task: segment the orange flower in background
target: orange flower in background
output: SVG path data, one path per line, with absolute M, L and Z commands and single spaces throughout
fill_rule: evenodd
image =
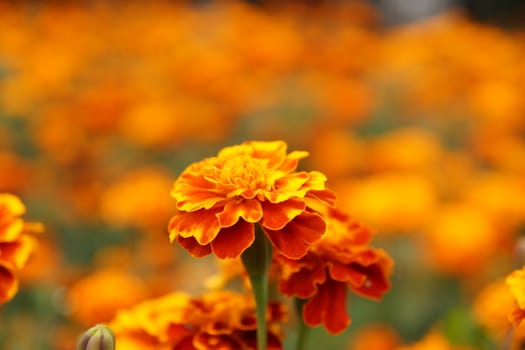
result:
M 501 342 L 508 333 L 510 324 L 509 315 L 518 307 L 515 299 L 504 279 L 499 279 L 484 286 L 476 295 L 473 304 L 473 314 L 477 322 L 486 329 L 489 333 L 497 342 Z M 518 343 L 525 339 L 525 325 L 521 324 L 513 331 L 513 343 Z
M 313 207 L 319 203 L 334 205 L 335 195 L 325 188 L 326 177 L 321 172 L 295 172 L 299 160 L 307 156 L 308 152 L 296 151 L 286 154 L 287 146 L 284 141 L 263 142 L 253 141 L 222 149 L 218 155 L 190 165 L 175 182 L 172 195 L 177 201 L 178 214 L 169 223 L 170 239 L 176 240 L 194 256 L 199 257 L 213 253 L 220 258 L 236 258 L 253 243 L 255 235 L 254 224 L 259 223 L 276 251 L 291 259 L 298 259 L 306 254 L 310 245 L 321 238 L 327 228 L 324 219 Z
M 346 311 L 346 303 L 347 287 L 359 295 L 376 300 L 380 299 L 390 288 L 389 277 L 392 271 L 393 262 L 383 250 L 374 249 L 368 246 L 371 236 L 371 232 L 340 211 L 331 208 L 328 214 L 328 225 L 327 234 L 319 241 L 313 245 L 307 255 L 299 260 L 292 260 L 281 254 L 275 256 L 282 269 L 282 277 L 280 283 L 280 289 L 283 294 L 296 296 L 302 299 L 308 299 L 303 308 L 303 317 L 306 324 L 312 326 L 323 324 L 330 333 L 340 333 L 351 323 Z
M 513 271 L 506 279 L 506 283 L 511 293 L 517 302 L 518 306 L 510 313 L 509 318 L 514 327 L 517 327 L 525 317 L 525 267 L 518 270 Z
M 141 280 L 122 270 L 114 268 L 109 268 L 97 271 L 77 281 L 69 288 L 67 296 L 67 303 L 71 313 L 72 318 L 86 326 L 88 326 L 98 323 L 107 322 L 113 318 L 117 310 L 132 306 L 148 297 L 146 286 Z
M 36 239 L 27 233 L 32 231 L 41 231 L 42 227 L 38 224 L 30 224 L 26 223 L 19 217 L 25 213 L 25 207 L 18 197 L 11 194 L 4 193 L 0 195 L 0 304 L 4 303 L 12 299 L 18 290 L 18 272 L 26 265 L 36 248 Z
M 442 334 L 437 330 L 432 330 L 420 340 L 410 345 L 406 346 L 399 347 L 398 350 L 473 350 L 473 348 L 466 346 L 456 346 L 452 345 L 448 339 Z
M 227 350 L 246 349 L 255 349 L 255 331 L 256 327 L 255 312 L 255 306 L 252 298 L 248 296 L 226 291 L 210 292 L 200 297 L 192 298 L 182 293 L 173 293 L 160 298 L 148 300 L 128 310 L 120 310 L 110 325 L 116 336 L 117 350 L 145 349 L 166 350 L 176 349 L 199 350 L 223 349 Z M 275 303 L 270 303 L 267 314 L 269 343 L 267 348 L 274 350 L 281 349 L 281 336 L 278 323 L 285 320 L 285 313 L 282 305 Z
M 401 337 L 396 331 L 387 325 L 379 324 L 373 324 L 359 329 L 357 333 L 350 343 L 347 349 L 350 350 L 396 350 L 401 342 Z

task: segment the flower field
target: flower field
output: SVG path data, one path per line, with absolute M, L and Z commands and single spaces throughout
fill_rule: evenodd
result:
M 240 1 L 50 2 L 0 2 L 0 349 L 74 350 L 82 332 L 99 323 L 112 329 L 117 350 L 293 349 L 402 350 L 521 349 L 525 344 L 525 239 L 525 30 L 477 22 L 461 11 L 453 9 L 412 23 L 387 26 L 379 11 L 366 1 L 252 4 Z

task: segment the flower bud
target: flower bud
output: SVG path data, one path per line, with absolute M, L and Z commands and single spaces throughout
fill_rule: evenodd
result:
M 95 325 L 83 333 L 79 340 L 77 347 L 77 350 L 115 350 L 115 339 L 113 331 L 109 327 L 102 325 Z

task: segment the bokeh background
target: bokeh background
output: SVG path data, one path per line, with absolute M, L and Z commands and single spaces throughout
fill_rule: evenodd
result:
M 18 194 L 27 206 L 26 220 L 43 222 L 47 232 L 38 236 L 39 248 L 28 267 L 20 274 L 21 289 L 15 299 L 0 308 L 0 349 L 73 349 L 78 334 L 90 325 L 111 319 L 117 309 L 175 290 L 200 293 L 219 268 L 212 258 L 193 260 L 178 245 L 168 243 L 167 224 L 176 209 L 169 193 L 176 177 L 190 163 L 215 154 L 223 147 L 247 140 L 285 139 L 291 150 L 307 150 L 311 154 L 300 167 L 325 173 L 338 196 L 339 206 L 374 231 L 374 246 L 385 248 L 396 261 L 391 291 L 380 304 L 351 296 L 348 309 L 354 321 L 346 333 L 331 337 L 321 328 L 312 333 L 310 350 L 322 344 L 328 349 L 394 349 L 426 339 L 441 344 L 443 349 L 492 349 L 504 340 L 509 299 L 501 279 L 525 261 L 518 242 L 525 229 L 525 17 L 521 1 L 378 1 L 193 1 L 0 2 L 0 191 Z M 291 328 L 285 341 L 292 342 L 295 334 Z

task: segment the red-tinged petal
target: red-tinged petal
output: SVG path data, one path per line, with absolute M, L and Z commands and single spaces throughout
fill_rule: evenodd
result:
M 281 203 L 275 204 L 268 202 L 263 202 L 262 206 L 263 214 L 263 219 L 261 223 L 264 227 L 270 230 L 279 230 L 286 226 L 289 222 L 295 218 L 300 214 L 304 212 L 305 208 L 305 202 L 299 199 L 291 199 Z
M 252 199 L 248 199 L 250 200 L 234 201 L 230 202 L 225 206 L 223 211 L 217 215 L 221 227 L 230 227 L 238 222 L 239 217 L 241 217 L 246 221 L 251 223 L 255 223 L 261 220 L 263 216 L 263 212 L 261 204 L 258 200 Z
M 210 244 L 205 245 L 201 245 L 192 237 L 185 238 L 180 236 L 176 237 L 176 238 L 179 244 L 184 248 L 194 257 L 202 257 L 210 254 L 212 250 Z
M 179 342 L 173 347 L 173 350 L 198 350 L 193 344 L 193 335 L 192 335 L 183 339 Z
M 244 346 L 243 345 L 242 349 L 253 350 L 257 350 L 256 331 L 252 331 L 248 332 L 242 332 L 239 336 L 240 340 Z M 282 350 L 282 346 L 281 341 L 279 337 L 272 333 L 268 332 L 267 345 L 267 350 Z
M 390 283 L 388 277 L 390 273 L 390 266 L 386 263 L 377 263 L 366 267 L 360 266 L 356 264 L 353 264 L 354 269 L 360 272 L 367 277 L 365 282 L 359 285 L 350 285 L 355 293 L 374 300 L 380 299 L 390 288 Z
M 222 259 L 239 257 L 242 253 L 245 250 L 252 244 L 255 238 L 254 225 L 239 219 L 238 223 L 230 227 L 221 229 L 215 240 L 211 243 L 212 249 L 216 256 Z
M 4 303 L 8 301 L 13 298 L 16 293 L 18 289 L 18 283 L 11 268 L 8 266 L 0 263 L 0 304 Z
M 361 287 L 367 280 L 367 276 L 362 272 L 357 270 L 351 265 L 344 264 L 337 262 L 333 261 L 328 263 L 329 273 L 332 279 L 342 282 L 349 282 L 352 286 L 357 287 Z
M 317 292 L 318 285 L 323 283 L 326 279 L 326 275 L 325 270 L 322 265 L 312 269 L 314 270 L 303 269 L 298 272 L 291 275 L 288 279 L 280 281 L 279 288 L 282 293 L 289 296 L 295 296 L 304 299 L 311 297 Z
M 327 280 L 327 282 L 318 288 L 318 293 L 305 304 L 303 310 L 303 317 L 306 324 L 310 326 L 316 326 L 322 323 L 331 334 L 337 334 L 345 330 L 350 325 L 350 319 L 346 311 L 346 287 L 343 283 Z
M 525 317 L 525 310 L 518 308 L 514 309 L 509 316 L 509 320 L 513 326 L 514 327 L 518 327 L 522 321 Z
M 311 244 L 320 239 L 326 230 L 326 225 L 324 220 L 319 215 L 311 213 L 304 212 L 293 220 L 282 229 L 275 231 L 263 227 L 268 237 L 277 251 L 291 259 L 299 259 L 306 254 Z
M 200 245 L 205 245 L 211 242 L 215 238 L 218 233 L 220 228 L 219 221 L 216 216 L 217 210 L 205 210 L 203 209 L 198 211 L 185 213 L 180 213 L 176 216 L 172 218 L 169 224 L 170 240 L 172 241 L 178 236 L 186 238 L 190 237 L 194 237 Z

